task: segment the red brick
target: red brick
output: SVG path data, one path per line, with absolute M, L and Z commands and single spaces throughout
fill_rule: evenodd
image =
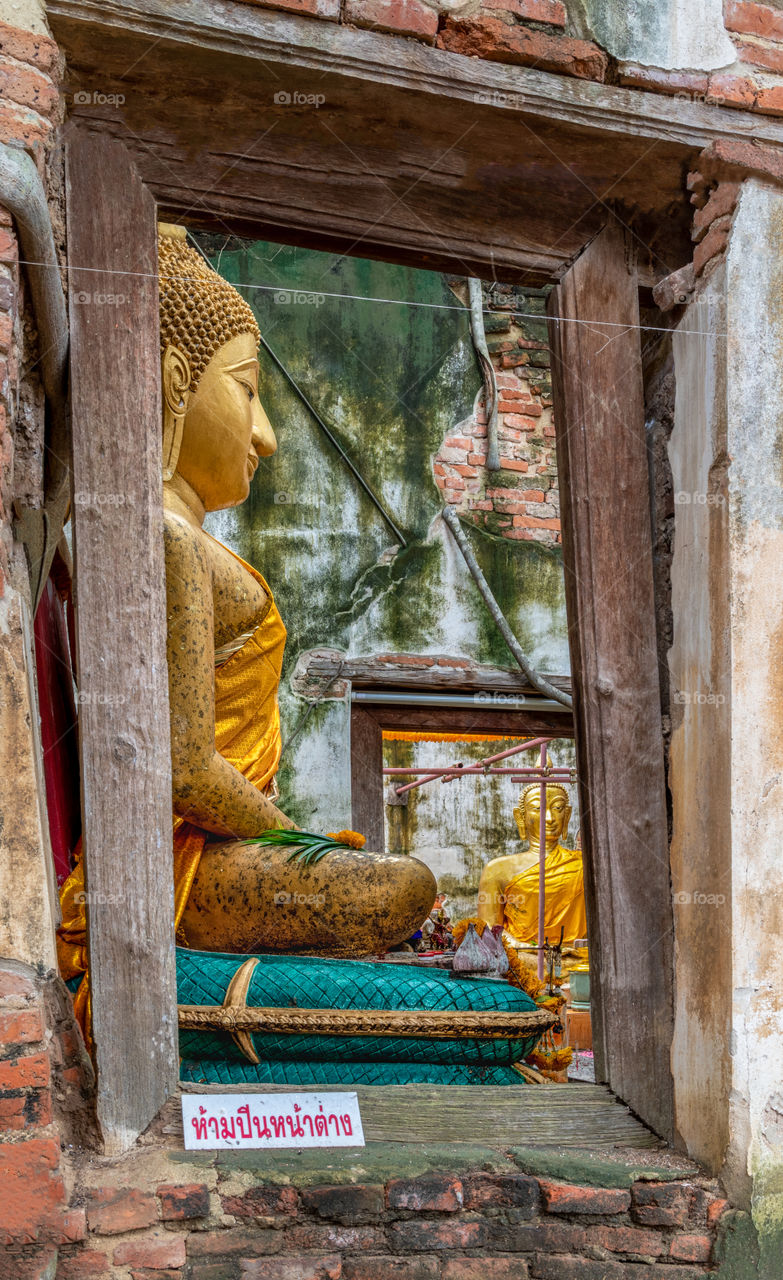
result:
M 671 1243 L 668 1256 L 676 1261 L 697 1263 L 702 1262 L 709 1262 L 712 1249 L 712 1240 L 708 1235 L 687 1234 L 675 1236 Z
M 37 162 L 42 164 L 43 148 L 52 133 L 52 122 L 33 109 L 11 102 L 1 101 L 0 106 L 0 141 L 11 143 L 20 143 L 31 150 Z
M 102 1280 L 110 1275 L 108 1258 L 102 1253 L 89 1249 L 69 1254 L 65 1254 L 61 1249 L 58 1259 L 58 1266 L 56 1274 L 56 1280 Z
M 443 476 L 447 474 L 447 471 L 443 464 L 437 462 L 433 464 L 433 471 L 436 476 Z
M 754 3 L 749 0 L 729 0 L 725 7 L 724 21 L 727 29 L 742 34 L 749 34 L 771 39 L 783 40 L 783 13 L 764 4 Z
M 37 110 L 43 115 L 49 116 L 59 101 L 58 91 L 49 78 L 34 67 L 8 62 L 0 62 L 0 91 L 5 99 Z
M 783 84 L 761 88 L 756 93 L 756 109 L 763 113 L 777 116 L 783 114 Z
M 437 1258 L 416 1257 L 396 1258 L 385 1255 L 377 1255 L 353 1258 L 347 1257 L 343 1260 L 342 1280 L 441 1280 L 441 1259 Z
M 126 1241 L 116 1246 L 113 1255 L 114 1265 L 136 1265 L 159 1270 L 169 1267 L 179 1267 L 184 1265 L 186 1260 L 185 1243 L 184 1237 L 166 1236 Z
M 158 1221 L 158 1204 L 154 1195 L 136 1189 L 122 1188 L 118 1189 L 108 1188 L 95 1191 L 87 1207 L 87 1217 L 90 1229 L 97 1234 L 118 1234 L 151 1226 Z
M 545 1210 L 550 1213 L 589 1214 L 601 1215 L 623 1213 L 629 1209 L 631 1201 L 630 1191 L 615 1189 L 605 1189 L 586 1186 L 575 1186 L 539 1180 Z
M 739 61 L 779 74 L 783 71 L 783 46 L 740 37 L 735 37 Z
M 529 359 L 528 355 L 517 350 L 515 353 L 507 354 L 502 355 L 500 362 L 503 369 L 519 368 L 523 367 L 529 363 Z
M 524 432 L 535 431 L 538 425 L 533 416 L 518 413 L 518 407 L 516 412 L 507 413 L 505 420 L 505 426 Z
M 710 75 L 707 95 L 719 105 L 725 105 L 747 107 L 753 107 L 755 103 L 757 90 L 753 82 L 746 77 L 730 73 L 717 72 Z
M 729 1208 L 729 1201 L 725 1199 L 719 1198 L 714 1200 L 708 1205 L 706 1217 L 708 1225 L 712 1227 L 716 1226 L 723 1213 Z
M 8 970 L 0 970 L 0 998 L 10 997 L 8 996 L 29 998 L 34 996 L 36 992 L 34 984 L 26 977 Z M 2 243 L 2 232 L 0 232 L 0 243 Z M 1 29 L 4 24 L 0 24 Z
M 432 39 L 437 34 L 438 24 L 438 16 L 436 11 L 424 4 L 422 0 L 346 0 L 344 11 L 344 21 L 362 27 L 368 27 L 398 34 Z
M 384 1191 L 383 1186 L 375 1185 L 365 1186 L 343 1185 L 302 1189 L 301 1195 L 303 1207 L 318 1214 L 322 1218 L 348 1225 L 353 1225 L 382 1217 L 385 1208 Z
M 472 453 L 468 455 L 468 461 L 471 465 L 483 467 L 486 461 L 486 453 Z
M 64 1211 L 59 1223 L 56 1241 L 60 1244 L 70 1244 L 80 1242 L 85 1239 L 87 1231 L 86 1214 L 84 1209 L 77 1208 Z
M 336 1251 L 351 1253 L 377 1253 L 386 1247 L 386 1235 L 383 1227 L 375 1225 L 344 1225 L 337 1223 L 322 1223 L 309 1220 L 302 1220 L 288 1228 L 285 1237 L 286 1250 L 330 1254 Z M 279 1251 L 276 1246 L 267 1251 L 274 1254 Z M 280 1231 L 271 1234 L 280 1238 Z
M 242 1261 L 242 1280 L 340 1280 L 343 1273 L 341 1259 L 336 1255 L 319 1258 L 303 1257 L 268 1258 Z
M 478 471 L 477 467 L 466 464 L 454 464 L 454 470 L 461 476 L 465 478 L 476 478 L 478 475 Z
M 542 409 L 540 405 L 530 402 L 522 404 L 517 400 L 511 399 L 509 391 L 503 393 L 506 398 L 501 400 L 498 405 L 498 409 L 499 413 L 512 414 L 519 414 L 522 410 L 524 419 L 540 417 L 542 413 Z
M 193 1232 L 187 1237 L 186 1244 L 188 1256 L 192 1258 L 215 1258 L 240 1256 L 244 1258 L 261 1257 L 276 1253 L 282 1248 L 283 1236 L 282 1231 L 271 1229 L 234 1229 L 209 1232 Z
M 653 1226 L 681 1226 L 687 1222 L 691 1204 L 692 1188 L 679 1182 L 666 1183 L 638 1182 L 632 1187 L 632 1215 L 636 1223 Z
M 712 192 L 706 204 L 695 213 L 693 221 L 693 239 L 699 241 L 704 238 L 710 226 L 719 218 L 733 213 L 740 193 L 740 184 L 736 183 L 723 182 Z
M 481 0 L 481 9 L 498 9 L 512 13 L 519 18 L 563 27 L 566 25 L 567 15 L 564 4 L 557 0 Z
M 60 1151 L 59 1143 L 52 1139 L 33 1139 L 0 1146 L 0 1184 L 2 1191 L 0 1202 L 0 1242 L 9 1243 L 34 1241 L 41 1229 L 52 1223 L 59 1214 L 65 1198 L 65 1188 L 59 1173 Z
M 481 16 L 473 19 L 447 17 L 445 25 L 438 38 L 439 47 L 457 53 L 515 65 L 533 66 L 581 78 L 604 81 L 608 62 L 606 54 L 593 43 L 550 34 L 518 25 L 509 25 L 499 19 Z
M 50 1081 L 50 1066 L 47 1054 L 43 1052 L 0 1061 L 0 1090 L 5 1091 L 18 1089 L 47 1087 Z
M 208 1185 L 202 1184 L 162 1184 L 155 1190 L 160 1203 L 161 1219 L 168 1221 L 200 1218 L 208 1215 L 210 1210 L 210 1198 Z M 290 1187 L 283 1190 L 296 1201 L 296 1194 Z M 226 1212 L 232 1213 L 236 1211 L 227 1209 Z M 255 1213 L 261 1213 L 260 1209 Z
M 517 1256 L 504 1256 L 445 1259 L 441 1274 L 442 1280 L 524 1280 L 529 1275 L 527 1263 Z
M 544 519 L 523 514 L 518 517 L 520 523 L 520 527 L 527 529 L 547 529 L 559 531 L 561 527 L 561 523 L 559 519 Z
M 5 22 L 0 22 L 0 54 L 38 67 L 44 71 L 50 71 L 57 66 L 59 57 L 58 47 L 55 41 L 46 35 L 32 33 Z
M 251 0 L 252 3 L 259 7 L 287 10 L 324 19 L 338 21 L 340 12 L 340 0 Z
M 597 1244 L 601 1247 L 615 1253 L 629 1253 L 657 1257 L 664 1253 L 666 1246 L 661 1232 L 644 1228 L 617 1224 L 613 1225 L 590 1227 L 586 1229 L 586 1242 L 591 1245 Z
M 469 504 L 470 511 L 489 511 L 493 510 L 493 505 L 491 501 L 483 500 L 470 499 Z
M 489 1235 L 489 1226 L 485 1220 L 465 1216 L 444 1222 L 413 1219 L 392 1224 L 389 1228 L 389 1240 L 391 1249 L 395 1252 L 424 1252 L 454 1249 L 478 1249 L 486 1246 Z
M 519 472 L 526 472 L 528 469 L 528 463 L 524 460 L 515 459 L 504 457 L 501 461 L 502 469 Z
M 27 1044 L 40 1042 L 43 1037 L 43 1027 L 40 1012 L 36 1009 L 30 1009 L 4 1013 L 0 1013 L 0 1045 L 5 1050 L 16 1044 Z
M 171 1269 L 149 1269 L 145 1268 L 141 1270 L 132 1270 L 130 1273 L 130 1280 L 181 1280 L 183 1273 L 180 1269 L 173 1270 Z M 219 1272 L 214 1280 L 220 1280 Z
M 473 441 L 468 437 L 448 437 L 444 440 L 442 448 L 451 448 L 462 449 L 468 451 L 473 447 Z
M 18 255 L 18 247 L 16 237 L 12 229 L 2 229 L 0 232 L 0 262 L 12 264 L 16 262 Z
M 514 1208 L 517 1213 L 522 1209 L 528 1210 L 531 1217 L 537 1208 L 539 1199 L 539 1190 L 536 1180 L 522 1174 L 495 1175 L 491 1174 L 477 1174 L 468 1176 L 464 1181 L 465 1207 L 480 1210 L 487 1207 Z
M 619 83 L 626 86 L 634 87 L 686 97 L 692 95 L 696 98 L 706 96 L 708 92 L 708 77 L 706 73 L 687 71 L 666 71 L 632 63 L 624 63 L 619 74 Z
M 728 243 L 731 221 L 728 216 L 715 221 L 703 239 L 697 246 L 694 253 L 693 263 L 696 276 L 701 275 L 709 261 L 723 253 Z
M 443 1176 L 432 1176 L 413 1179 L 402 1179 L 390 1181 L 386 1188 L 388 1208 L 421 1211 L 448 1212 L 458 1212 L 463 1204 L 463 1186 L 461 1181 Z

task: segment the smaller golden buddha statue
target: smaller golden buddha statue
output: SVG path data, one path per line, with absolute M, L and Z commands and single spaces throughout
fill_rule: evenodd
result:
M 477 916 L 491 926 L 502 925 L 511 944 L 535 947 L 538 942 L 539 876 L 541 787 L 537 782 L 524 788 L 513 812 L 521 840 L 528 841 L 530 849 L 493 859 L 485 867 L 480 878 Z M 564 949 L 569 950 L 574 963 L 584 960 L 584 949 L 574 949 L 575 940 L 584 940 L 587 931 L 584 892 L 582 852 L 565 848 L 560 842 L 567 830 L 572 810 L 565 786 L 553 784 L 546 787 L 545 842 L 545 936 L 551 944 L 559 941 L 562 927 Z

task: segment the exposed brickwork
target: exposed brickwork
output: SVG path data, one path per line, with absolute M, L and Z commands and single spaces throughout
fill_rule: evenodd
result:
M 631 1278 L 694 1280 L 708 1273 L 717 1222 L 726 1205 L 711 1182 L 634 1183 L 629 1189 L 578 1186 L 526 1175 L 469 1172 L 459 1177 L 435 1174 L 389 1180 L 385 1185 L 281 1186 L 256 1182 L 238 1196 L 231 1172 L 223 1171 L 211 1199 L 207 1183 L 163 1184 L 154 1197 L 142 1187 L 96 1188 L 87 1194 L 88 1216 L 92 1224 L 96 1207 L 111 1214 L 111 1234 L 93 1235 L 82 1243 L 61 1246 L 57 1279 L 128 1277 L 181 1277 L 188 1280 L 238 1280 L 242 1277 L 285 1280 L 544 1280 L 547 1276 Z M 201 1220 L 181 1219 L 169 1230 L 160 1221 L 180 1204 L 197 1205 L 206 1212 Z
M 603 81 L 609 61 L 606 55 L 596 44 L 516 24 L 510 25 L 494 15 L 482 14 L 476 18 L 447 18 L 438 37 L 438 45 L 449 51 L 488 60 L 538 68 L 580 78 Z
M 398 34 L 434 39 L 438 29 L 438 16 L 435 10 L 419 0 L 345 0 L 344 20 L 359 26 L 394 32 Z
M 510 540 L 536 541 L 548 545 L 559 544 L 561 536 L 548 349 L 545 316 L 545 298 L 541 291 L 518 292 L 512 289 L 500 290 L 495 286 L 490 304 L 497 309 L 485 315 L 487 343 L 498 381 L 498 442 L 501 471 L 487 471 L 487 420 L 481 395 L 471 418 L 458 425 L 444 441 L 433 462 L 433 475 L 445 501 L 489 532 Z

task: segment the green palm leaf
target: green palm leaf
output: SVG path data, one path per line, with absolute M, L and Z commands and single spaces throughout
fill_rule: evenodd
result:
M 287 861 L 290 862 L 298 861 L 305 867 L 314 865 L 330 852 L 336 849 L 348 849 L 352 847 L 325 835 L 291 829 L 275 829 L 266 831 L 257 837 L 246 839 L 241 843 L 250 844 L 284 846 L 289 845 L 294 847 Z

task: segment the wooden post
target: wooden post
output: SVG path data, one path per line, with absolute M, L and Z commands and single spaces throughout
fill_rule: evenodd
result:
M 350 734 L 352 823 L 353 829 L 366 836 L 368 849 L 380 852 L 385 852 L 383 754 L 382 727 L 377 717 L 364 710 L 360 705 L 351 707 Z
M 672 1139 L 673 1107 L 670 1055 L 673 1029 L 673 929 L 658 662 L 653 593 L 652 548 L 637 287 L 630 236 L 611 223 L 588 247 L 552 293 L 549 303 L 558 461 L 586 886 L 597 1073 L 662 1137 Z
M 124 144 L 104 136 L 75 131 L 68 145 L 67 179 L 71 348 L 75 571 L 84 841 L 92 1012 L 98 1079 L 98 1116 L 107 1153 L 116 1154 L 131 1145 L 177 1085 L 177 1031 L 173 917 L 171 781 L 162 516 L 160 372 L 155 203 L 135 171 Z

